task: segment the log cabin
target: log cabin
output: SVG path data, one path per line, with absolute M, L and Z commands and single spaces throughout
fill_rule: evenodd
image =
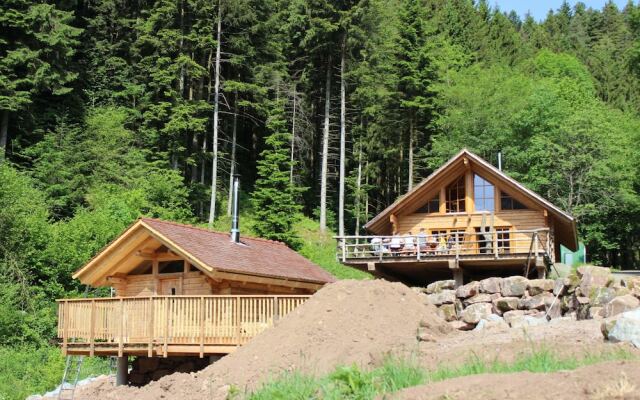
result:
M 485 160 L 467 150 L 463 149 L 424 180 L 364 225 L 370 236 L 337 236 L 337 257 L 344 264 L 370 272 L 377 276 L 421 286 L 432 281 L 453 278 L 458 286 L 467 281 L 493 276 L 522 275 L 543 277 L 559 257 L 561 244 L 572 250 L 578 248 L 575 219 L 569 214 L 515 180 Z
M 72 276 L 91 288 L 110 287 L 113 297 L 65 299 L 58 300 L 58 333 L 64 355 L 109 356 L 117 357 L 117 384 L 127 384 L 128 356 L 161 357 L 194 357 L 217 356 L 229 353 L 275 323 L 326 284 L 336 280 L 333 276 L 282 243 L 264 239 L 246 237 L 240 238 L 236 223 L 231 235 L 188 225 L 148 218 L 140 218 Z

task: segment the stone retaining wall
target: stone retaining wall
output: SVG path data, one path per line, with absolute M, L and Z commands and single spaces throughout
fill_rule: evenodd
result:
M 631 277 L 616 281 L 608 268 L 589 266 L 582 266 L 566 278 L 550 279 L 529 279 L 519 276 L 504 278 L 488 278 L 481 281 L 474 281 L 456 288 L 454 280 L 438 281 L 430 284 L 425 288 L 413 288 L 417 291 L 425 294 L 427 302 L 438 307 L 439 313 L 456 328 L 462 330 L 481 329 L 489 325 L 501 325 L 514 327 L 544 323 L 549 320 L 561 318 L 574 319 L 599 319 L 611 317 L 626 311 L 640 307 L 640 277 Z

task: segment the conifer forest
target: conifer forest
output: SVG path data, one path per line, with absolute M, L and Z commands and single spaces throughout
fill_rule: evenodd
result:
M 640 5 L 630 1 L 623 9 L 610 2 L 600 9 L 564 3 L 540 21 L 498 8 L 485 0 L 4 0 L 0 6 L 0 276 L 0 345 L 13 340 L 33 345 L 53 336 L 53 299 L 84 290 L 69 275 L 141 215 L 222 228 L 230 213 L 229 190 L 233 174 L 241 175 L 241 229 L 300 248 L 300 238 L 293 226 L 301 217 L 316 221 L 319 233 L 364 234 L 361 226 L 464 147 L 495 164 L 500 151 L 505 172 L 575 216 L 591 263 L 629 269 L 640 267 Z

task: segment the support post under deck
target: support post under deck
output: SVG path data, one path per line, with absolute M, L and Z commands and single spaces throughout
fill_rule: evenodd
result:
M 117 358 L 116 371 L 116 386 L 128 385 L 128 357 L 125 355 Z

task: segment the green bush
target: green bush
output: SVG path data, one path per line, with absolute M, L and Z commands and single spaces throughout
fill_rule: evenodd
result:
M 65 360 L 59 348 L 53 347 L 25 347 L 16 348 L 0 347 L 0 400 L 22 400 L 32 394 L 42 394 L 57 387 L 61 382 L 65 364 Z M 83 362 L 80 379 L 108 373 L 109 369 L 106 359 L 95 357 L 86 357 Z

